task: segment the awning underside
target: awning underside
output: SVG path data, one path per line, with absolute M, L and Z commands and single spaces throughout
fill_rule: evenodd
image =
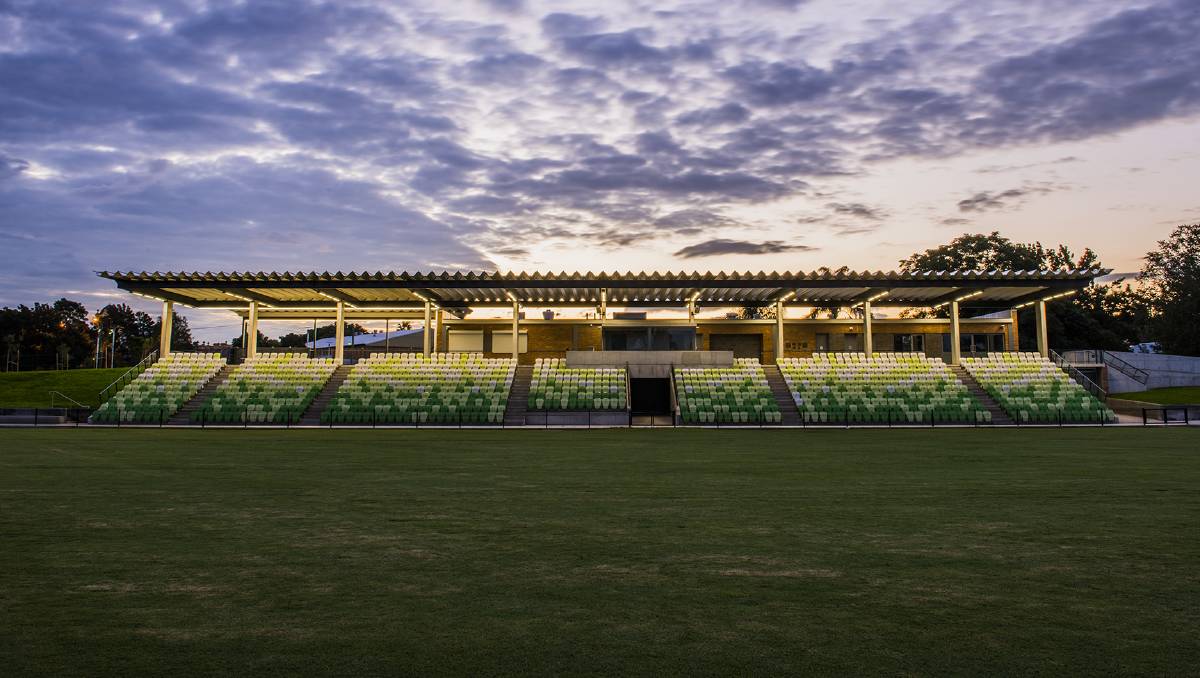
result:
M 493 274 L 431 273 L 427 274 L 157 273 L 99 273 L 130 292 L 201 308 L 245 309 L 251 300 L 268 309 L 329 309 L 340 301 L 350 308 L 410 310 L 423 307 L 426 301 L 450 310 L 474 307 L 508 307 L 515 301 L 528 305 L 595 307 L 604 299 L 611 306 L 679 305 L 716 306 L 768 305 L 780 301 L 797 306 L 853 306 L 869 300 L 876 306 L 907 307 L 934 306 L 956 300 L 973 307 L 1010 307 L 1081 289 L 1106 270 L 1090 270 L 891 273 L 874 272 L 833 274 L 820 273 L 592 274 Z

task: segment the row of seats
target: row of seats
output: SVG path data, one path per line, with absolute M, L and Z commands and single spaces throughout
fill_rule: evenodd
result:
M 537 359 L 534 365 L 528 400 L 529 409 L 557 411 L 564 410 L 622 410 L 626 409 L 627 377 L 626 370 L 619 368 L 568 368 L 564 359 Z
M 91 417 L 90 422 L 101 424 L 132 423 L 159 423 L 175 413 L 220 371 L 225 362 L 218 353 L 171 353 L 153 364 L 96 410 Z
M 780 361 L 779 367 L 803 421 L 814 423 L 967 423 L 990 422 L 992 417 L 970 394 L 968 390 L 939 358 L 928 358 L 919 354 L 904 353 L 869 356 L 863 354 L 841 354 L 819 355 L 809 358 L 788 358 Z
M 782 416 L 771 392 L 764 372 L 757 359 L 736 359 L 734 366 L 727 368 L 678 368 L 673 372 L 680 417 L 683 423 L 781 423 Z
M 511 359 L 486 358 L 480 353 L 435 354 L 428 357 L 419 354 L 374 354 L 356 364 L 321 417 L 321 423 L 501 423 L 515 372 L 515 362 Z
M 1023 423 L 1093 423 L 1118 421 L 1115 413 L 1058 367 L 1035 352 L 1012 352 L 994 354 L 981 358 L 963 358 L 963 366 L 1014 420 Z
M 234 370 L 208 401 L 191 416 L 194 422 L 228 423 L 240 422 L 263 423 L 296 423 L 337 368 L 333 359 L 311 359 L 302 354 L 275 353 L 257 355 L 248 359 Z

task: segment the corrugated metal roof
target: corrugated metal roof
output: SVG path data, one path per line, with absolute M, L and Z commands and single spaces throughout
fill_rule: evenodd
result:
M 512 303 L 589 306 L 600 305 L 602 289 L 611 305 L 647 304 L 760 305 L 787 299 L 792 303 L 816 305 L 854 305 L 870 299 L 879 305 L 902 306 L 937 305 L 969 293 L 976 304 L 983 302 L 1021 304 L 1043 293 L 1061 293 L 1086 286 L 1108 269 L 1092 269 L 889 272 L 880 271 L 742 272 L 478 272 L 280 272 L 98 272 L 124 289 L 152 297 L 205 307 L 246 307 L 252 300 L 267 308 L 288 309 L 328 308 L 341 301 L 353 309 L 409 309 L 423 306 L 428 301 L 451 310 L 471 307 L 504 306 Z

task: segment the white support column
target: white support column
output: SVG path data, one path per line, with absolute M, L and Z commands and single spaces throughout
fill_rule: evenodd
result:
M 428 300 L 424 306 L 423 329 L 423 355 L 428 358 L 431 354 L 431 304 Z
M 1038 351 L 1043 358 L 1049 358 L 1048 336 L 1046 314 L 1046 304 L 1044 300 L 1038 300 L 1035 305 L 1036 331 L 1037 345 Z
M 959 365 L 961 361 L 961 352 L 959 308 L 959 301 L 950 301 L 951 327 L 951 354 L 949 364 L 954 365 Z
M 519 355 L 520 351 L 519 342 L 519 303 L 513 300 L 512 311 L 512 355 L 514 362 L 519 362 Z
M 775 363 L 779 365 L 784 357 L 784 315 L 785 307 L 783 301 L 776 301 L 776 308 L 775 345 Z
M 863 345 L 865 354 L 869 357 L 873 355 L 872 313 L 871 302 L 866 300 L 863 304 L 864 320 L 864 340 Z
M 250 300 L 249 304 L 247 334 L 247 342 L 246 357 L 250 358 L 255 356 L 257 352 L 258 318 L 258 302 Z
M 601 327 L 603 327 L 605 323 L 607 314 L 607 288 L 600 288 L 600 315 Z
M 159 359 L 165 358 L 171 353 L 171 344 L 173 329 L 173 301 L 163 301 L 163 312 L 160 333 L 160 338 Z
M 344 362 L 345 315 L 344 308 L 344 302 L 338 301 L 336 305 L 335 336 L 335 351 L 334 360 L 336 366 L 342 366 Z
M 1019 351 L 1018 330 L 1018 311 L 1013 308 L 1010 312 L 1011 322 L 1008 329 L 1007 347 L 1007 351 Z

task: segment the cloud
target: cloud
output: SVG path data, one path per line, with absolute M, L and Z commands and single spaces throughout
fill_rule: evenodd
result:
M 16 177 L 27 170 L 30 165 L 28 161 L 22 159 L 10 157 L 0 154 L 0 180 L 4 180 Z
M 602 17 L 590 17 L 568 13 L 556 12 L 544 16 L 540 21 L 541 30 L 544 34 L 554 37 L 598 33 L 606 24 L 606 20 Z
M 850 216 L 871 221 L 880 221 L 887 216 L 887 212 L 880 208 L 868 206 L 862 203 L 854 202 L 856 203 L 830 203 L 826 206 L 836 214 L 846 216 Z
M 805 245 L 787 244 L 782 241 L 773 240 L 760 242 L 726 239 L 714 239 L 684 247 L 674 253 L 676 257 L 687 259 L 727 255 L 751 255 L 774 254 L 802 251 L 812 251 L 818 248 Z
M 701 255 L 802 251 L 778 234 L 749 239 L 735 215 L 804 197 L 822 209 L 795 219 L 842 236 L 875 231 L 893 215 L 852 184 L 880 159 L 961 157 L 968 153 L 1106 136 L 1149 123 L 1200 114 L 1200 5 L 1191 0 L 1080 4 L 979 2 L 906 7 L 880 23 L 816 11 L 800 0 L 692 1 L 686 11 L 630 12 L 608 5 L 572 14 L 534 0 L 428 4 L 422 8 L 365 0 L 338 1 L 33 3 L 0 2 L 0 223 L 6 295 L 53 288 L 32 265 L 59 260 L 72 286 L 88 288 L 91 268 L 327 267 L 429 268 L 435 264 L 487 266 L 489 255 L 520 257 L 522 250 L 585 246 L 662 248 L 674 237 L 696 238 Z M 957 227 L 976 214 L 1008 209 L 1062 186 L 1023 182 L 1024 175 L 1079 161 L 1068 155 L 1051 161 L 980 164 L 978 175 L 1014 176 L 1016 180 L 948 199 L 958 210 L 941 224 Z M 12 225 L 39 224 L 60 234 L 60 242 L 19 237 Z M 845 190 L 819 196 L 834 180 Z
M 750 116 L 750 110 L 735 102 L 730 102 L 714 108 L 700 109 L 686 112 L 676 117 L 676 123 L 681 125 L 709 127 L 721 125 L 736 124 L 746 121 Z
M 836 80 L 830 73 L 804 63 L 794 63 L 750 61 L 725 70 L 724 75 L 750 103 L 771 107 L 808 102 L 828 94 L 834 87 Z
M 1030 196 L 1049 193 L 1062 188 L 1058 186 L 1046 184 L 1028 184 L 1021 188 L 1016 188 L 999 191 L 986 191 L 978 192 L 968 198 L 958 201 L 957 206 L 961 212 L 982 212 L 1009 209 L 1015 206 Z
M 637 30 L 629 30 L 618 33 L 604 33 L 580 35 L 569 35 L 560 39 L 563 52 L 590 64 L 603 67 L 626 66 L 658 66 L 666 64 L 671 56 L 665 50 L 645 44 Z

